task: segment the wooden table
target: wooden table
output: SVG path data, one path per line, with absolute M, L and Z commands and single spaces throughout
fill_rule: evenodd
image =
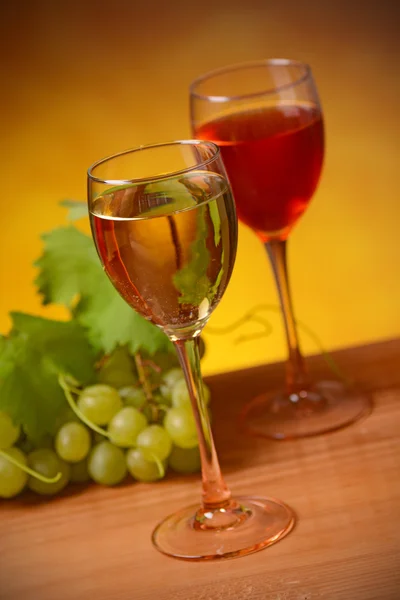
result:
M 150 536 L 153 526 L 166 515 L 199 497 L 199 477 L 173 477 L 156 484 L 131 484 L 114 490 L 95 486 L 47 502 L 38 502 L 28 498 L 0 503 L 0 600 L 382 600 L 399 600 L 400 593 L 400 339 L 337 352 L 335 358 L 345 371 L 361 381 L 372 394 L 375 404 L 374 413 L 363 421 L 334 434 L 288 442 L 272 442 L 238 436 L 234 419 L 243 403 L 266 386 L 275 386 L 283 376 L 283 365 L 270 365 L 209 378 L 213 396 L 214 427 L 222 465 L 227 480 L 235 493 L 269 494 L 286 500 L 298 513 L 298 524 L 292 533 L 282 541 L 260 552 L 240 559 L 203 563 L 189 563 L 165 557 L 152 548 Z M 309 360 L 314 374 L 326 371 L 323 361 L 317 357 Z

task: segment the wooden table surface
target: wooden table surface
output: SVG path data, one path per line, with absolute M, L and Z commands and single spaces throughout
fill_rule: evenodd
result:
M 94 486 L 45 502 L 38 502 L 26 497 L 17 501 L 3 501 L 0 506 L 0 600 L 383 600 L 400 600 L 400 339 L 334 353 L 338 364 L 371 391 L 375 405 L 373 413 L 366 419 L 333 434 L 290 442 L 270 442 L 238 435 L 235 418 L 241 405 L 264 387 L 277 385 L 283 376 L 283 365 L 270 365 L 208 378 L 213 396 L 214 429 L 222 466 L 228 483 L 234 492 L 274 496 L 286 500 L 297 512 L 298 524 L 291 534 L 278 543 L 260 552 L 238 559 L 204 563 L 188 563 L 163 556 L 152 547 L 150 537 L 153 526 L 167 514 L 196 500 L 200 491 L 198 476 L 172 477 L 155 484 L 133 484 L 111 489 Z M 309 362 L 313 374 L 327 371 L 324 361 L 314 356 Z

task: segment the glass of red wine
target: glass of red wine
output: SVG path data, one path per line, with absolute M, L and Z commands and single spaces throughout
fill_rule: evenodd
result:
M 90 167 L 88 174 L 88 200 L 92 233 L 101 262 L 111 282 L 126 302 L 142 316 L 162 329 L 174 344 L 184 373 L 191 401 L 195 427 L 195 433 L 189 423 L 187 440 L 180 439 L 184 447 L 193 448 L 198 442 L 202 468 L 202 503 L 182 509 L 163 520 L 152 533 L 155 547 L 167 555 L 188 560 L 208 560 L 242 556 L 261 549 L 279 540 L 290 531 L 294 523 L 293 511 L 278 500 L 254 496 L 233 498 L 222 476 L 212 435 L 208 411 L 205 402 L 200 368 L 199 337 L 205 325 L 224 294 L 232 273 L 237 247 L 237 219 L 234 201 L 218 147 L 210 142 L 191 140 L 144 146 L 102 159 Z M 166 461 L 171 443 L 168 433 L 172 426 L 167 413 L 163 429 L 158 427 L 156 436 L 148 441 L 145 460 Z
M 300 62 L 283 59 L 272 59 L 234 65 L 207 74 L 196 79 L 190 86 L 191 122 L 194 136 L 199 139 L 212 141 L 219 145 L 234 196 L 239 219 L 253 230 L 265 246 L 271 264 L 279 295 L 288 349 L 285 390 L 263 393 L 245 406 L 241 416 L 241 423 L 247 431 L 259 436 L 276 439 L 284 439 L 315 435 L 338 429 L 355 421 L 370 412 L 370 399 L 363 394 L 339 380 L 312 381 L 307 373 L 300 347 L 289 288 L 286 255 L 287 240 L 292 228 L 306 209 L 316 189 L 322 169 L 324 152 L 324 132 L 322 111 L 317 90 L 310 67 Z

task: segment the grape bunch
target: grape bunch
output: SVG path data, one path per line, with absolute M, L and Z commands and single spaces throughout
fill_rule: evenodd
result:
M 153 482 L 163 478 L 170 469 L 183 475 L 200 471 L 200 458 L 195 424 L 188 392 L 182 371 L 171 354 L 160 354 L 149 360 L 136 364 L 134 358 L 122 347 L 102 361 L 97 371 L 97 382 L 85 388 L 70 386 L 76 409 L 72 410 L 67 404 L 65 414 L 60 416 L 55 435 L 39 440 L 31 440 L 28 434 L 15 425 L 6 413 L 0 411 L 0 498 L 13 498 L 27 488 L 41 495 L 55 495 L 71 483 L 85 483 L 91 481 L 108 486 L 114 486 L 128 479 L 146 482 Z M 58 481 L 49 482 L 38 479 L 35 473 L 51 479 L 58 475 Z M 209 389 L 204 383 L 204 395 L 208 406 L 210 396 Z M 28 473 L 20 467 L 27 467 Z

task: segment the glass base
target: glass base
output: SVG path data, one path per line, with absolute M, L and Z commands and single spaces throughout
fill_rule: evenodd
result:
M 238 497 L 234 500 L 231 500 L 225 508 L 203 509 L 197 505 L 188 507 L 169 516 L 157 526 L 153 533 L 152 538 L 154 544 L 158 550 L 167 555 L 177 558 L 196 561 L 233 558 L 243 556 L 260 550 L 278 541 L 290 532 L 295 522 L 295 516 L 292 510 L 282 502 L 271 498 L 253 497 Z
M 317 435 L 336 430 L 351 424 L 369 414 L 372 409 L 371 399 L 364 393 L 346 386 L 341 381 L 321 381 L 314 384 L 309 388 L 298 393 L 289 395 L 285 393 L 278 394 L 266 393 L 257 397 L 245 406 L 240 416 L 240 426 L 246 432 L 256 436 L 279 440 L 290 439 Z

